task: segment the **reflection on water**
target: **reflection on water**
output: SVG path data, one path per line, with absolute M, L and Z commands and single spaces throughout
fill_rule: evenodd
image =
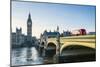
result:
M 43 64 L 43 58 L 39 57 L 37 50 L 33 47 L 29 48 L 22 48 L 12 49 L 12 53 L 11 64 L 12 66 L 19 65 L 24 65 L 37 64 Z
M 83 46 L 80 50 L 79 48 L 76 49 L 75 45 L 73 49 L 72 48 L 72 47 L 68 49 L 63 50 L 62 54 L 58 57 L 57 55 L 54 55 L 52 58 L 51 55 L 53 51 L 50 53 L 48 50 L 47 54 L 48 52 L 48 58 L 46 55 L 43 59 L 43 55 L 42 57 L 40 57 L 38 51 L 34 48 L 36 47 L 24 48 L 16 48 L 12 49 L 11 60 L 11 66 L 27 65 L 31 65 L 42 64 L 49 64 L 58 63 L 62 63 L 77 62 L 91 61 L 95 61 L 95 50 L 94 49 L 86 48 L 83 49 Z

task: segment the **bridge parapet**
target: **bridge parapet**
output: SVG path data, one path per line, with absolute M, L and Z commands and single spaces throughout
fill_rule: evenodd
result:
M 61 46 L 62 45 L 64 45 L 64 43 L 69 42 L 82 42 L 95 43 L 95 35 L 84 35 L 80 36 L 72 36 L 64 37 L 60 37 Z M 56 43 L 57 38 L 48 38 L 47 41 L 47 43 L 52 42 L 56 44 L 57 42 Z

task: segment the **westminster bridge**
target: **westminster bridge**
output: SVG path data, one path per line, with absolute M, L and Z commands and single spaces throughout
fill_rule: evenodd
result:
M 82 61 L 92 61 L 93 60 L 94 62 L 95 58 L 95 51 L 96 47 L 95 42 L 96 44 L 96 39 L 95 35 L 84 35 L 74 36 L 60 37 L 58 34 L 57 37 L 50 37 L 52 38 L 45 37 L 41 38 L 40 43 L 39 49 L 41 54 L 43 57 L 49 57 L 47 56 L 52 57 L 55 59 L 53 60 L 58 60 L 57 62 L 74 62 L 81 61 L 80 59 L 82 59 Z M 60 59 L 62 60 L 59 61 L 59 59 Z

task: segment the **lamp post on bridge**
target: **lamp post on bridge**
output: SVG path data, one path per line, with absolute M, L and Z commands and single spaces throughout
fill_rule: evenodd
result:
M 45 43 L 44 41 L 43 53 L 43 57 L 47 56 L 46 55 L 45 52 L 46 54 L 46 48 L 45 47 L 47 44 L 47 35 L 46 34 L 47 32 L 46 29 L 44 35 L 45 33 L 44 38 Z
M 56 57 L 55 55 L 56 59 L 55 61 L 57 62 L 55 63 L 59 63 L 60 50 L 60 38 L 59 27 L 57 25 L 57 35 L 56 40 L 57 38 L 56 42 L 57 40 L 56 52 Z

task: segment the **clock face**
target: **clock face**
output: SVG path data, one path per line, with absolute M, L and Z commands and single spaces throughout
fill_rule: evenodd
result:
M 31 22 L 28 22 L 28 25 L 31 25 Z

